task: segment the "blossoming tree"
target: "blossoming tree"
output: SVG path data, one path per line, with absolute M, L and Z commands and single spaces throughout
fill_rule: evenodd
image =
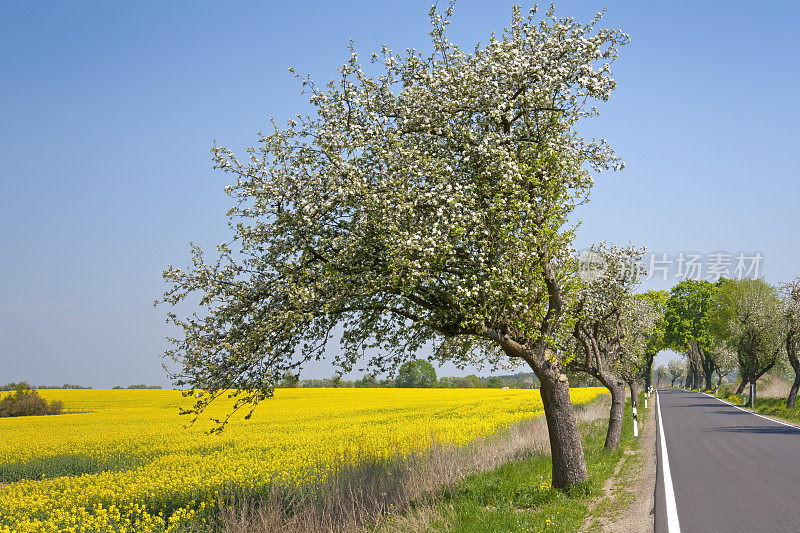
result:
M 783 320 L 784 304 L 781 300 L 779 290 L 761 279 L 751 279 L 733 280 L 722 278 L 712 301 L 712 308 L 709 314 L 711 327 L 714 334 L 727 343 L 728 348 L 736 354 L 741 380 L 736 392 L 741 395 L 748 383 L 752 385 L 751 389 L 750 402 L 754 402 L 755 387 L 758 379 L 770 370 L 785 370 L 786 361 L 783 357 L 787 323 Z
M 335 331 L 343 331 L 334 363 L 347 372 L 362 360 L 373 370 L 392 369 L 427 345 L 434 344 L 437 357 L 463 363 L 526 362 L 540 379 L 552 453 L 554 487 L 585 481 L 587 473 L 562 358 L 549 345 L 563 324 L 564 299 L 573 267 L 570 252 L 573 230 L 566 221 L 575 206 L 586 200 L 593 181 L 591 173 L 623 165 L 603 140 L 585 139 L 576 132 L 578 120 L 598 115 L 592 100 L 606 101 L 616 86 L 610 66 L 628 37 L 619 31 L 599 28 L 600 14 L 586 24 L 555 16 L 552 8 L 543 17 L 514 8 L 510 24 L 500 35 L 466 51 L 446 37 L 452 5 L 442 14 L 432 7 L 432 51 L 428 56 L 411 48 L 399 54 L 385 47 L 364 66 L 351 44 L 351 56 L 334 80 L 320 86 L 308 77 L 299 78 L 314 110 L 263 136 L 244 160 L 220 145 L 213 148 L 215 166 L 235 176 L 227 190 L 236 203 L 229 213 L 233 240 L 219 246 L 214 261 L 207 261 L 200 247 L 192 247 L 190 268 L 169 267 L 163 275 L 171 285 L 162 300 L 174 305 L 197 293 L 206 312 L 201 316 L 168 316 L 184 333 L 166 354 L 180 364 L 175 383 L 191 388 L 198 401 L 190 412 L 198 414 L 219 394 L 234 394 L 237 409 L 270 397 L 275 379 L 323 356 Z
M 784 346 L 785 346 L 788 360 L 794 372 L 795 376 L 787 400 L 787 407 L 791 408 L 795 406 L 798 390 L 800 390 L 800 277 L 796 277 L 794 280 L 782 285 L 780 289 L 784 304 L 786 321 Z
M 650 388 L 652 384 L 653 370 L 652 366 L 656 355 L 661 351 L 666 348 L 665 341 L 665 332 L 667 324 L 666 319 L 666 306 L 669 295 L 666 291 L 656 290 L 651 290 L 643 293 L 638 297 L 649 303 L 651 312 L 655 313 L 655 323 L 652 329 L 648 334 L 647 339 L 647 344 L 645 350 L 645 359 L 643 371 L 644 385 L 646 390 Z
M 582 275 L 572 299 L 570 313 L 574 320 L 571 343 L 575 355 L 569 364 L 573 369 L 588 373 L 602 383 L 611 393 L 611 406 L 605 444 L 605 448 L 616 448 L 620 441 L 625 401 L 625 383 L 634 381 L 643 365 L 646 342 L 645 331 L 640 322 L 651 317 L 650 308 L 645 300 L 634 297 L 633 291 L 640 281 L 643 271 L 641 260 L 644 250 L 629 245 L 624 247 L 602 242 L 590 248 L 589 254 L 597 264 L 596 272 Z M 565 352 L 569 353 L 569 348 L 565 346 Z
M 629 387 L 633 407 L 638 407 L 638 395 L 640 379 L 644 377 L 645 373 L 650 371 L 650 362 L 648 351 L 651 342 L 657 335 L 658 322 L 662 315 L 656 305 L 643 294 L 637 294 L 632 296 L 624 309 L 621 322 L 623 334 L 620 353 L 619 368 Z

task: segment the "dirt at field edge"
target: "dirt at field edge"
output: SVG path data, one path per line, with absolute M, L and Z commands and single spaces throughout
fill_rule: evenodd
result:
M 584 525 L 581 531 L 600 531 L 614 533 L 642 533 L 654 531 L 654 503 L 656 476 L 655 399 L 649 398 L 649 404 L 642 427 L 640 447 L 636 450 L 627 450 L 624 457 L 619 462 L 613 476 L 607 480 L 603 487 L 604 495 L 599 501 L 594 503 L 590 517 Z

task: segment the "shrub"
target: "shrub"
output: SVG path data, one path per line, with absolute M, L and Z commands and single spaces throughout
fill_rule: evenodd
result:
M 0 400 L 0 417 L 31 416 L 50 415 L 61 414 L 64 404 L 60 401 L 53 401 L 49 404 L 45 399 L 41 398 L 35 390 L 19 386 L 14 394 L 6 396 Z

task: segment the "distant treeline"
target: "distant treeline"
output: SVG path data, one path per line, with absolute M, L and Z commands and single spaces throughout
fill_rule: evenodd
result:
M 0 391 L 15 391 L 19 389 L 72 389 L 92 389 L 92 387 L 71 384 L 55 385 L 47 385 L 33 386 L 23 380 L 19 382 L 11 382 L 4 385 L 0 385 Z M 161 385 L 153 385 L 137 384 L 125 387 L 121 386 L 115 386 L 111 389 L 161 389 Z
M 364 374 L 361 379 L 347 380 L 336 374 L 330 378 L 320 379 L 301 379 L 296 375 L 287 375 L 276 384 L 277 388 L 450 388 L 495 388 L 524 389 L 539 388 L 539 381 L 532 372 L 521 372 L 517 374 L 481 377 L 474 374 L 466 376 L 445 376 L 437 378 L 431 366 L 421 378 L 405 367 L 398 374 L 397 378 L 379 379 L 373 374 Z M 0 384 L 0 391 L 15 391 L 21 389 L 92 389 L 92 387 L 71 384 L 57 385 L 33 386 L 24 381 Z M 589 378 L 584 374 L 576 374 L 568 373 L 571 386 L 599 386 L 595 379 Z M 138 389 L 163 389 L 160 385 L 135 384 L 126 386 L 114 386 L 111 390 Z M 430 365 L 426 361 L 417 360 L 418 364 Z
M 10 382 L 0 386 L 0 391 L 34 390 L 37 389 L 91 389 L 91 387 L 87 387 L 76 385 L 66 384 L 59 386 L 34 386 L 25 381 L 21 381 L 17 382 Z
M 416 385 L 416 387 L 435 388 L 495 388 L 524 389 L 539 388 L 539 381 L 533 373 L 522 372 L 518 374 L 481 377 L 474 374 L 466 376 L 444 376 L 423 385 Z M 300 379 L 296 376 L 286 376 L 277 384 L 277 388 L 309 388 L 314 387 L 339 388 L 383 388 L 408 387 L 402 383 L 407 381 L 393 378 L 385 379 L 379 379 L 371 374 L 365 374 L 361 379 L 351 380 L 345 380 L 339 375 L 323 379 Z M 588 378 L 584 375 L 569 375 L 570 386 L 598 386 L 596 380 Z

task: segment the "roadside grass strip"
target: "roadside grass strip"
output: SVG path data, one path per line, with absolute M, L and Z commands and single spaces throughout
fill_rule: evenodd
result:
M 527 459 L 511 462 L 487 472 L 470 475 L 460 482 L 443 489 L 440 495 L 439 516 L 443 517 L 431 524 L 430 531 L 461 533 L 525 532 L 536 531 L 571 532 L 580 530 L 590 514 L 591 503 L 599 499 L 604 513 L 618 514 L 631 503 L 629 495 L 615 493 L 610 500 L 604 500 L 603 484 L 614 474 L 617 464 L 628 459 L 625 451 L 638 449 L 640 440 L 633 436 L 631 402 L 625 408 L 625 420 L 619 448 L 615 450 L 603 449 L 608 419 L 604 417 L 590 423 L 582 423 L 583 443 L 589 474 L 589 481 L 566 492 L 550 487 L 551 466 L 549 454 L 539 453 Z M 632 468 L 641 467 L 631 460 Z

